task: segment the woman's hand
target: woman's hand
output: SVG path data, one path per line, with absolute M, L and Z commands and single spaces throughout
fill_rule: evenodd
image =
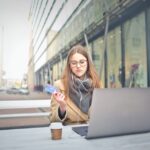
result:
M 53 95 L 54 99 L 59 103 L 61 112 L 65 112 L 66 110 L 66 106 L 65 95 L 60 92 L 54 92 Z

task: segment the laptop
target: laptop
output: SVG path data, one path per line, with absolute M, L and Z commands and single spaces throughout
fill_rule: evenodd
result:
M 91 107 L 90 118 L 88 126 L 75 127 L 71 128 L 77 133 L 89 139 L 92 138 L 106 137 L 113 136 L 129 134 L 138 133 L 149 132 L 150 130 L 150 116 L 149 118 L 150 110 L 150 88 L 120 88 L 112 89 L 106 88 L 108 89 L 94 89 L 93 94 Z

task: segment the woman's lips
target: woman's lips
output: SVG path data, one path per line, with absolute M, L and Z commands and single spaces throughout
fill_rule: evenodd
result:
M 79 73 L 83 71 L 81 70 L 76 70 L 76 72 L 80 72 Z

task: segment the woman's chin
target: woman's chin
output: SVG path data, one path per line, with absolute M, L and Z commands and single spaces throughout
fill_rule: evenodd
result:
M 82 79 L 84 78 L 84 75 L 82 74 L 75 74 L 76 77 Z

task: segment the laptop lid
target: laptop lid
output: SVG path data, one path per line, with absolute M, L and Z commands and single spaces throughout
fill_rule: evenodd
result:
M 150 131 L 150 116 L 149 118 L 150 110 L 150 88 L 126 88 L 114 89 L 110 89 L 106 88 L 108 89 L 94 89 L 90 115 L 90 119 L 89 124 L 87 136 L 86 138 L 93 138 L 100 137 L 113 136 L 118 135 L 135 133 L 144 132 Z

